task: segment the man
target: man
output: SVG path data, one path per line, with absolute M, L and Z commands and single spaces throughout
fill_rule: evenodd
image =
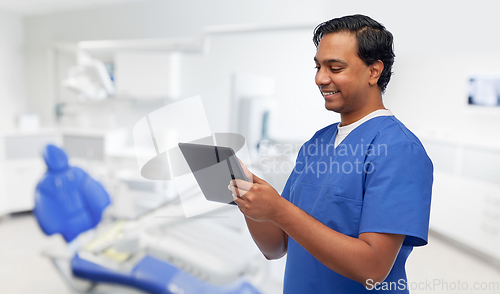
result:
M 288 253 L 284 281 L 284 293 L 361 293 L 378 289 L 387 292 L 408 293 L 405 262 L 413 247 L 425 245 L 427 241 L 433 166 L 419 140 L 383 106 L 382 95 L 390 79 L 394 58 L 392 36 L 381 24 L 366 16 L 354 15 L 330 20 L 315 28 L 314 39 L 317 50 L 315 60 L 317 69 L 316 82 L 329 110 L 340 113 L 342 121 L 318 131 L 300 150 L 296 163 L 281 196 L 267 183 L 244 168 L 247 176 L 253 178 L 253 183 L 237 180 L 229 184 L 236 202 L 244 215 L 251 234 L 262 253 L 269 259 L 277 259 Z

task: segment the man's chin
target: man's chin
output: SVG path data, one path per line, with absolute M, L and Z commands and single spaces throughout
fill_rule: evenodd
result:
M 335 113 L 340 113 L 341 109 L 342 108 L 335 105 L 332 105 L 327 102 L 325 102 L 325 108 L 330 111 L 337 112 Z

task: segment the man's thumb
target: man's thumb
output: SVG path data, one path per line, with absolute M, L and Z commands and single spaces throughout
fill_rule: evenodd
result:
M 252 174 L 252 177 L 253 183 L 264 183 L 265 181 L 258 177 L 254 174 Z
M 261 183 L 265 182 L 265 181 L 261 179 L 256 176 L 251 172 L 248 169 L 238 157 L 238 159 L 242 167 L 244 173 L 247 178 L 250 182 L 257 183 Z

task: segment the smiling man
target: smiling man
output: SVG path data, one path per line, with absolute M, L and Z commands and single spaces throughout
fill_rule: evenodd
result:
M 266 182 L 252 174 L 245 168 L 248 178 L 253 177 L 253 183 L 237 180 L 229 184 L 236 202 L 244 215 L 253 239 L 267 259 L 277 259 L 288 253 L 283 293 L 360 293 L 378 291 L 386 293 L 408 293 L 405 263 L 414 246 L 424 246 L 427 242 L 433 172 L 432 164 L 419 140 L 383 105 L 382 96 L 390 79 L 394 59 L 392 34 L 381 24 L 366 16 L 355 15 L 333 19 L 321 24 L 315 30 L 313 40 L 318 49 L 314 58 L 317 69 L 315 80 L 324 99 L 326 109 L 340 113 L 341 121 L 319 130 L 300 150 L 293 170 L 281 195 Z

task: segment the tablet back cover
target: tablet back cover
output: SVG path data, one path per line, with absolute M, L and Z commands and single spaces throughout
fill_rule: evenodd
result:
M 183 143 L 179 143 L 179 147 L 203 193 L 207 200 L 224 203 L 234 204 L 232 192 L 226 188 L 232 179 L 240 179 L 247 180 L 237 159 L 232 149 L 228 147 L 214 146 L 197 144 Z

